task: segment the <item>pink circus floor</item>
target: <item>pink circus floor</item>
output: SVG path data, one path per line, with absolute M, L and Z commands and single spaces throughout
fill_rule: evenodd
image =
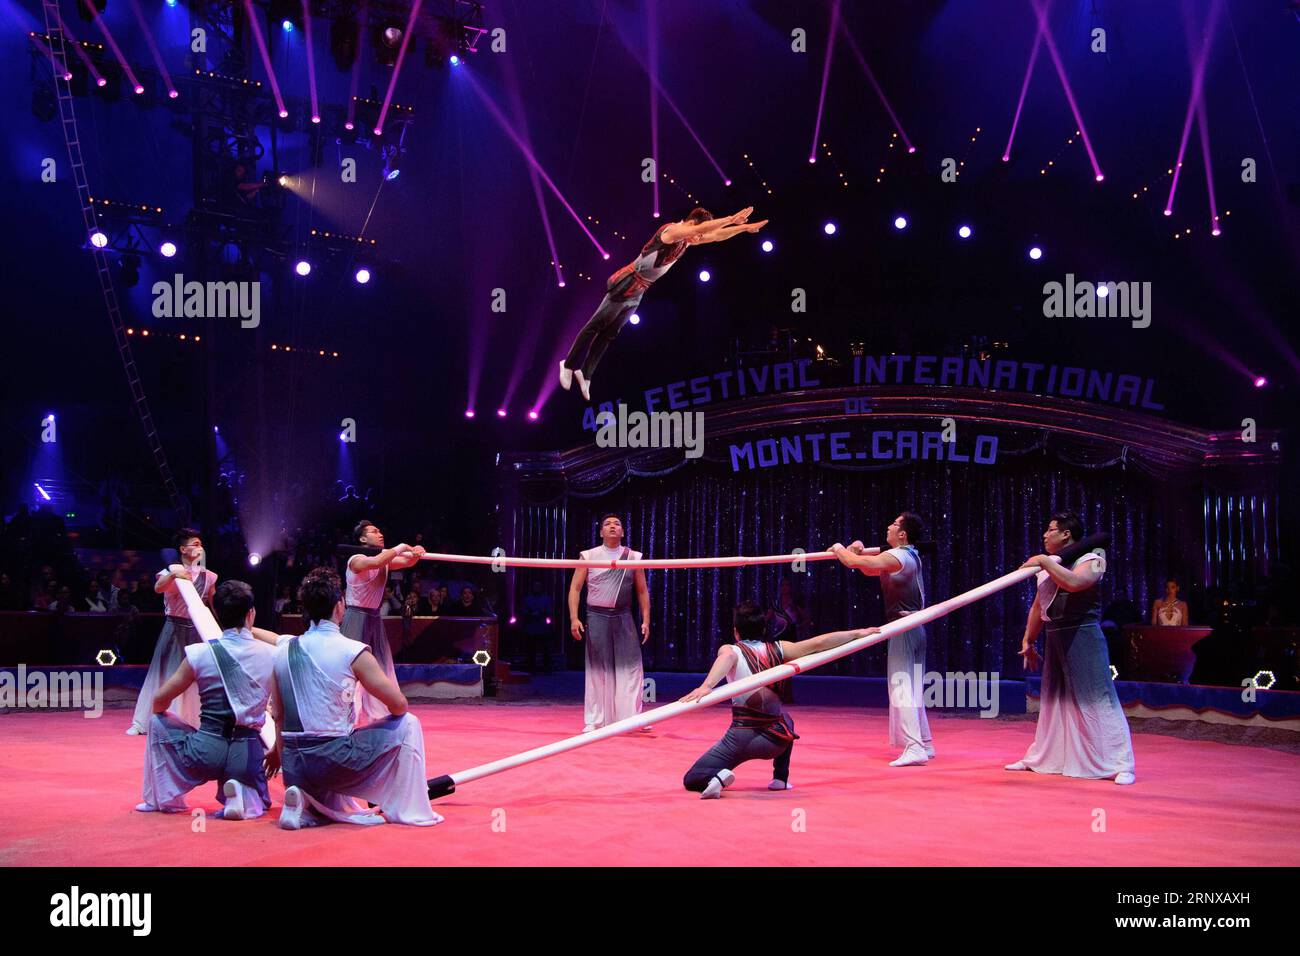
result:
M 129 711 L 107 711 L 95 721 L 70 713 L 14 713 L 0 722 L 0 865 L 124 866 L 128 865 L 355 866 L 429 865 L 690 866 L 744 862 L 759 866 L 867 865 L 1300 866 L 1300 823 L 1294 809 L 1300 756 L 1276 750 L 1140 733 L 1134 736 L 1139 781 L 1133 786 L 1004 772 L 1000 765 L 1021 756 L 1033 733 L 1033 721 L 931 717 L 939 757 L 923 768 L 890 769 L 884 712 L 845 708 L 795 707 L 799 734 L 789 793 L 768 793 L 769 765 L 747 763 L 721 801 L 704 801 L 680 788 L 683 771 L 723 732 L 728 716 L 722 707 L 664 722 L 653 735 L 622 737 L 467 785 L 435 805 L 447 820 L 434 828 L 332 826 L 290 833 L 274 826 L 283 784 L 271 782 L 276 808 L 263 819 L 240 823 L 209 819 L 199 828 L 189 815 L 136 814 L 144 740 L 123 735 Z M 424 724 L 430 776 L 462 769 L 565 737 L 581 727 L 580 706 L 568 703 L 488 703 L 425 705 L 414 708 Z M 216 809 L 213 785 L 191 794 L 191 807 Z

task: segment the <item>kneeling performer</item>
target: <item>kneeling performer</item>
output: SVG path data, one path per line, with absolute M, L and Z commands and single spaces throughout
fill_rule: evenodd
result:
M 185 794 L 206 781 L 216 780 L 223 808 L 217 815 L 226 819 L 251 819 L 262 815 L 270 804 L 263 764 L 264 750 L 260 732 L 266 717 L 275 653 L 264 632 L 256 639 L 252 631 L 254 617 L 252 588 L 244 582 L 231 580 L 218 585 L 212 601 L 216 619 L 224 631 L 218 639 L 184 646 L 184 660 L 153 697 L 143 776 L 143 801 L 136 810 L 174 812 L 186 810 Z M 197 684 L 201 710 L 197 730 L 165 709 L 192 684 Z
M 768 790 L 790 790 L 789 769 L 795 735 L 792 718 L 782 709 L 778 682 L 732 700 L 732 722 L 723 738 L 694 763 L 683 779 L 685 789 L 701 793 L 702 799 L 716 798 L 735 780 L 734 767 L 752 759 L 774 760 L 773 778 Z M 733 610 L 733 642 L 720 645 L 716 660 L 703 684 L 680 699 L 684 701 L 698 700 L 711 692 L 724 677 L 733 682 L 793 660 L 830 649 L 877 632 L 878 628 L 832 632 L 798 642 L 765 640 L 765 620 L 762 608 L 755 601 L 744 601 Z
M 431 810 L 427 789 L 422 728 L 395 681 L 389 678 L 366 645 L 343 636 L 338 626 L 345 612 L 338 574 L 328 567 L 310 571 L 300 587 L 299 600 L 309 627 L 302 636 L 282 638 L 276 650 L 271 707 L 277 726 L 277 749 L 267 756 L 270 768 L 283 767 L 286 790 L 279 826 L 293 830 L 330 821 L 362 824 L 401 823 L 429 827 L 444 819 Z M 353 700 L 362 687 L 386 707 L 392 715 L 355 730 Z M 366 811 L 356 800 L 374 803 L 374 810 Z

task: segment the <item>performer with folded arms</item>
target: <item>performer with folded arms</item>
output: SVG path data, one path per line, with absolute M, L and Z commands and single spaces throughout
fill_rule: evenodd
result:
M 177 669 L 185 659 L 185 647 L 201 642 L 183 598 L 172 583 L 172 578 L 183 572 L 191 580 L 200 596 L 210 607 L 218 576 L 202 566 L 204 552 L 200 534 L 192 528 L 181 528 L 175 538 L 182 562 L 156 574 L 155 592 L 163 595 L 165 618 L 144 682 L 137 700 L 132 723 L 126 732 L 129 736 L 145 734 L 153 709 L 154 696 L 158 689 Z M 199 719 L 200 704 L 198 691 L 187 689 L 163 709 L 172 709 L 186 724 L 195 725 Z
M 898 767 L 923 765 L 936 756 L 924 706 L 923 687 L 927 637 L 923 626 L 890 637 L 888 643 L 887 670 L 889 681 L 889 734 L 891 746 L 902 748 L 902 752 L 889 766 Z M 886 540 L 890 548 L 882 553 L 879 548 L 866 549 L 859 540 L 848 547 L 836 544 L 831 549 L 845 566 L 856 568 L 867 576 L 879 576 L 887 623 L 925 608 L 925 591 L 920 556 L 915 544 L 923 535 L 923 523 L 916 513 L 904 511 L 887 527 Z
M 281 638 L 276 653 L 271 708 L 277 729 L 277 747 L 266 756 L 271 774 L 283 767 L 286 789 L 279 826 L 290 830 L 332 821 L 366 825 L 388 822 L 430 827 L 444 819 L 431 809 L 427 788 L 423 734 L 419 719 L 408 712 L 408 704 L 397 683 L 386 675 L 367 646 L 342 635 L 339 626 L 345 612 L 338 574 L 331 568 L 317 568 L 306 575 L 298 592 L 308 628 L 302 636 Z M 383 704 L 391 716 L 354 729 L 353 700 L 359 686 Z M 374 809 L 367 812 L 357 801 L 373 803 Z
M 1093 552 L 1083 554 L 1067 569 L 1056 555 L 1083 536 L 1084 529 L 1078 516 L 1070 512 L 1053 513 L 1043 537 L 1045 552 L 1027 560 L 1022 568 L 1038 567 L 1036 598 L 1031 605 L 1020 652 L 1028 671 L 1043 667 L 1039 713 L 1034 741 L 1023 758 L 1006 766 L 1006 770 L 1061 774 L 1065 776 L 1113 780 L 1118 785 L 1135 783 L 1135 762 L 1129 726 L 1112 680 L 1106 640 L 1100 625 L 1101 601 L 1097 586 L 1105 570 L 1104 556 Z M 1047 630 L 1044 655 L 1040 660 L 1033 643 L 1045 623 Z
M 691 245 L 724 241 L 744 232 L 757 233 L 768 221 L 748 222 L 754 207 L 748 207 L 730 216 L 715 220 L 707 209 L 696 207 L 683 220 L 666 223 L 659 228 L 634 260 L 611 275 L 607 282 L 607 293 L 594 314 L 578 333 L 565 359 L 560 362 L 559 379 L 562 388 L 569 390 L 575 377 L 584 399 L 590 400 L 590 383 L 596 367 L 605 351 L 634 312 L 651 284 L 663 276 Z
M 384 548 L 384 534 L 370 521 L 364 518 L 355 527 L 352 538 L 364 546 L 380 549 L 375 555 L 356 554 L 349 557 L 346 567 L 346 610 L 340 628 L 344 636 L 362 643 L 372 652 L 382 671 L 392 682 L 397 682 L 392 654 L 384 629 L 380 611 L 384 598 L 389 570 L 397 570 L 415 565 L 426 551 L 423 547 L 400 544 L 390 549 Z M 363 688 L 356 700 L 358 718 L 377 720 L 388 716 L 390 711 Z
M 792 789 L 788 779 L 794 740 L 798 739 L 793 721 L 781 706 L 781 681 L 732 699 L 732 723 L 721 740 L 695 762 L 683 779 L 686 790 L 701 793 L 701 799 L 717 798 L 735 781 L 734 769 L 742 763 L 754 759 L 773 760 L 773 778 L 768 786 L 769 791 Z M 724 643 L 718 648 L 717 657 L 703 684 L 680 699 L 693 702 L 709 694 L 725 677 L 731 683 L 793 660 L 836 647 L 880 631 L 876 628 L 833 632 L 797 642 L 767 640 L 764 610 L 754 601 L 744 601 L 733 610 L 733 643 Z
M 265 751 L 260 732 L 265 721 L 272 680 L 276 635 L 254 628 L 253 590 L 247 583 L 231 580 L 217 585 L 212 602 L 216 620 L 223 629 L 221 637 L 184 646 L 184 660 L 152 698 L 153 716 L 148 725 L 148 737 L 143 776 L 143 801 L 135 808 L 140 811 L 178 812 L 186 810 L 185 794 L 206 781 L 216 780 L 223 809 L 216 815 L 232 821 L 260 817 L 271 804 L 263 764 Z M 196 686 L 202 702 L 197 729 L 165 709 L 190 686 Z M 187 569 L 178 569 L 172 577 L 188 577 Z M 168 593 L 177 590 L 173 582 Z

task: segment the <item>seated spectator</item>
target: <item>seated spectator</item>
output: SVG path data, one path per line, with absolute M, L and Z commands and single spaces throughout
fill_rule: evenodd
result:
M 65 613 L 76 610 L 73 599 L 71 587 L 67 585 L 63 585 L 59 587 L 54 600 L 49 603 L 47 610 L 57 613 Z
M 276 614 L 290 613 L 288 609 L 292 603 L 291 589 L 289 584 L 284 584 L 280 588 L 276 599 L 274 603 L 274 610 Z
M 447 613 L 449 609 L 443 607 L 443 592 L 440 587 L 436 586 L 431 589 L 426 602 L 428 607 L 428 614 L 435 616 Z
M 1186 626 L 1190 623 L 1187 603 L 1179 598 L 1179 585 L 1175 579 L 1169 578 L 1165 583 L 1165 591 L 1163 599 L 1158 599 L 1153 602 L 1151 616 L 1151 625 L 1156 626 Z
M 471 587 L 467 586 L 462 588 L 459 603 L 455 611 L 456 614 L 462 616 L 481 616 L 482 612 L 482 607 L 475 593 Z
M 385 586 L 383 599 L 380 606 L 380 613 L 384 616 L 400 616 L 402 612 L 402 602 L 396 595 L 393 585 L 389 584 Z

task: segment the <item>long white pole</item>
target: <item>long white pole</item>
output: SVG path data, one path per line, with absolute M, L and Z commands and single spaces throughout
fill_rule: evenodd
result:
M 877 633 L 847 643 L 761 672 L 733 683 L 728 683 L 696 701 L 672 703 L 591 731 L 489 763 L 433 779 L 429 783 L 430 798 L 436 798 L 453 792 L 456 786 L 578 748 L 683 714 L 692 710 L 725 701 L 828 663 L 884 641 L 890 637 L 921 626 L 1015 584 L 1032 579 L 1037 574 L 1038 568 L 1021 568 L 944 601 L 885 624 Z
M 500 568 L 511 567 L 571 569 L 575 568 L 612 569 L 622 568 L 647 569 L 716 568 L 756 565 L 789 564 L 830 560 L 837 560 L 836 554 L 826 551 L 815 551 L 807 553 L 799 552 L 782 555 L 714 557 L 671 559 L 639 559 L 617 560 L 554 559 L 499 556 L 477 556 L 439 553 L 425 553 L 422 560 L 488 565 Z

